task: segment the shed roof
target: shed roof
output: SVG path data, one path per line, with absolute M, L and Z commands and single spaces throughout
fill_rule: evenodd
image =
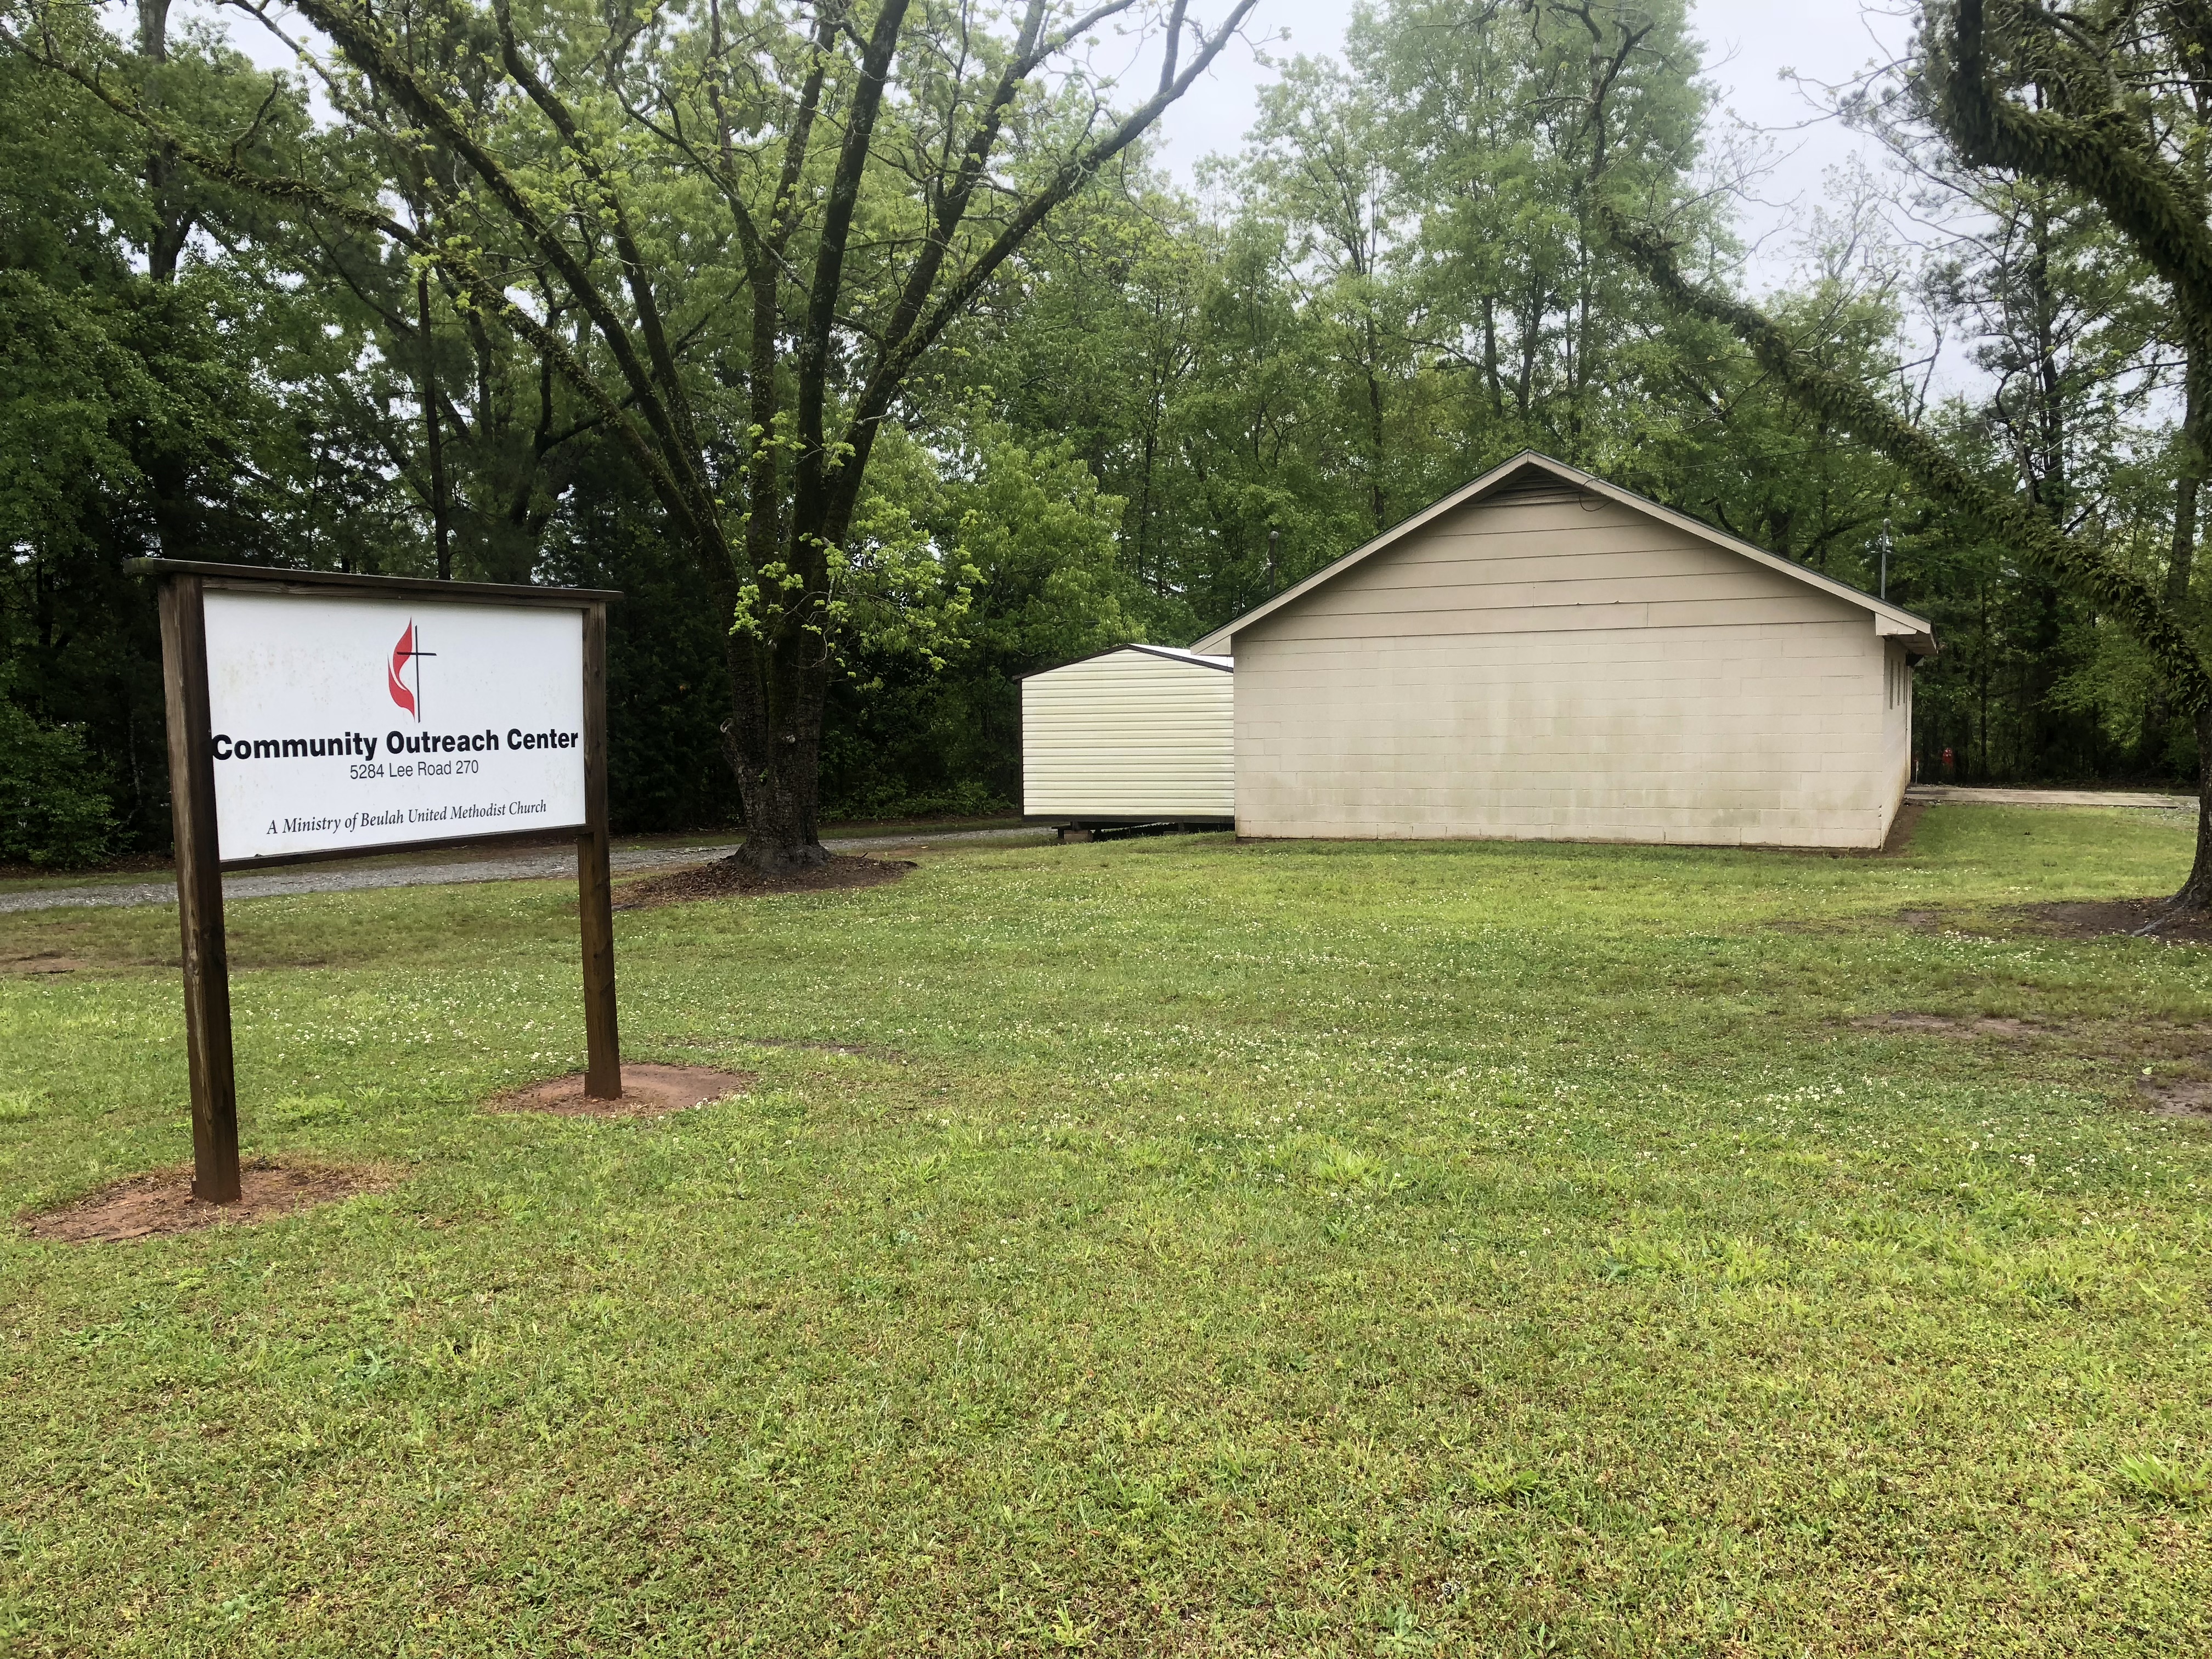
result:
M 1923 617 L 1729 534 L 1696 519 L 1538 452 L 1528 449 L 1413 514 L 1299 582 L 1196 641 L 1193 653 L 1216 651 L 1231 645 L 1237 633 L 1302 598 L 1455 509 L 1498 492 L 1526 473 L 1534 472 L 1614 501 L 1871 612 L 1876 633 L 1900 637 L 1909 648 L 1931 653 L 1936 648 L 1931 623 Z
M 1231 656 L 1203 654 L 1194 650 L 1134 642 L 1113 647 L 1056 667 L 1018 678 L 1023 679 L 1038 678 L 1041 674 L 1056 672 L 1121 653 L 1133 651 L 1220 672 L 1233 672 L 1234 661 Z

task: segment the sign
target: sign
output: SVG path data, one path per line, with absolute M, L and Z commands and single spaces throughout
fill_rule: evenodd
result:
M 617 593 L 295 571 L 143 559 L 131 568 L 158 580 L 197 1200 L 234 1203 L 241 1193 L 222 872 L 227 866 L 568 829 L 576 833 L 588 1097 L 616 1100 L 623 1096 L 617 1023 L 608 832 L 605 694 L 605 607 Z
M 204 595 L 210 732 L 222 860 L 227 862 L 583 825 L 586 820 L 583 694 L 583 612 L 573 610 L 215 590 Z

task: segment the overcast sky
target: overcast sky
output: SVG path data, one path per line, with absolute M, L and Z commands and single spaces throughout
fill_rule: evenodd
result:
M 1756 248 L 1748 274 L 1754 287 L 1770 287 L 1790 274 L 1798 233 L 1821 198 L 1824 174 L 1857 155 L 1879 167 L 1879 149 L 1828 118 L 1782 75 L 1787 70 L 1832 84 L 1879 58 L 1887 60 L 1908 37 L 1902 0 L 1877 0 L 1863 11 L 1859 0 L 1692 0 L 1692 25 L 1705 46 L 1706 78 L 1717 88 L 1723 107 L 1745 124 L 1771 135 L 1777 166 L 1741 213 L 1741 229 Z M 1196 162 L 1211 152 L 1234 153 L 1255 114 L 1256 91 L 1275 77 L 1249 46 L 1232 45 L 1213 67 L 1211 85 L 1194 91 L 1163 117 L 1164 157 L 1187 182 Z M 1340 47 L 1352 6 L 1344 0 L 1261 0 L 1249 30 L 1255 38 L 1288 33 L 1289 41 L 1267 46 L 1270 56 L 1333 53 Z

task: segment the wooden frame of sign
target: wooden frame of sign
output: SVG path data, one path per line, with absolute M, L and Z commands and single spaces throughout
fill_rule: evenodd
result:
M 390 851 L 513 841 L 559 827 L 576 830 L 588 1096 L 615 1100 L 622 1095 L 611 919 L 605 716 L 605 611 L 619 592 L 307 572 L 149 559 L 132 562 L 133 572 L 158 579 L 194 1152 L 193 1197 L 204 1202 L 229 1203 L 240 1197 L 235 1083 L 222 885 L 222 872 Z M 306 840 L 337 833 L 341 822 L 354 840 L 305 849 L 226 859 L 215 767 L 216 759 L 246 758 L 229 737 L 212 731 L 208 602 L 210 593 L 384 601 L 424 606 L 465 605 L 579 612 L 581 639 L 580 731 L 544 734 L 581 752 L 581 809 L 571 800 L 568 823 L 444 834 L 429 828 L 376 841 L 381 825 L 445 815 L 401 811 L 302 820 Z M 389 659 L 390 698 L 421 721 L 421 662 L 410 691 L 402 660 L 436 654 L 416 648 L 413 618 Z M 397 767 L 374 764 L 380 739 L 349 732 L 344 750 L 318 739 L 313 752 L 382 784 Z M 429 738 L 429 743 L 498 749 L 497 732 Z M 507 732 L 507 747 L 538 749 L 538 732 Z M 280 758 L 291 758 L 288 742 L 273 744 Z

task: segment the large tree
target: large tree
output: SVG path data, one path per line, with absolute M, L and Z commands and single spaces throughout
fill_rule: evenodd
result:
M 80 0 L 13 0 L 8 43 L 144 126 L 163 155 L 334 231 L 380 237 L 446 287 L 464 314 L 505 330 L 553 368 L 631 460 L 694 566 L 701 599 L 729 621 L 727 755 L 738 776 L 752 862 L 769 869 L 816 863 L 823 711 L 852 591 L 883 556 L 858 529 L 872 455 L 918 363 L 1001 280 L 1031 234 L 1189 88 L 1241 27 L 1257 0 L 1229 0 L 1218 23 L 1201 26 L 1182 0 L 1024 1 L 1009 29 L 984 0 L 772 0 L 747 10 L 712 0 L 611 10 L 554 0 L 298 0 L 288 8 L 248 3 L 319 79 L 343 137 L 285 173 L 254 150 L 254 130 L 204 130 L 151 99 L 84 23 Z M 1109 69 L 1156 64 L 1133 103 L 1120 99 Z
M 1980 0 L 1929 7 L 1924 34 L 1929 106 L 1940 131 L 1964 161 L 2065 187 L 2096 206 L 2166 284 L 2194 382 L 2212 358 L 2212 239 L 2203 176 L 2194 163 L 2205 131 L 2192 87 L 2204 70 L 2198 8 L 2118 0 L 2061 16 L 2027 0 L 2005 0 L 1993 27 Z M 2045 489 L 2006 494 L 1972 465 L 1862 383 L 1815 364 L 1770 316 L 1684 273 L 1675 244 L 1650 226 L 1628 224 L 1607 205 L 1607 222 L 1620 246 L 1680 306 L 1730 328 L 1795 399 L 1894 459 L 1939 507 L 2007 542 L 2023 562 L 2116 621 L 2159 669 L 2178 707 L 2194 719 L 2199 740 L 2200 816 L 2195 864 L 2166 915 L 2212 910 L 2212 665 L 2176 600 L 2187 586 L 2155 583 L 2128 567 L 2090 532 L 2072 530 L 2044 477 Z M 2183 479 L 2191 507 L 2203 468 L 2202 433 L 2185 429 Z M 2192 412 L 2206 404 L 2194 384 L 2186 400 Z

